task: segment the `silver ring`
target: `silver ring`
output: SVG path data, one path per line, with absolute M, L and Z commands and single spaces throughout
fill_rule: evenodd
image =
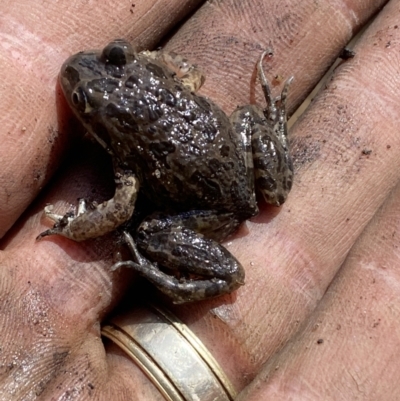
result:
M 128 315 L 115 317 L 106 325 L 102 329 L 102 335 L 112 341 L 125 351 L 142 370 L 168 401 L 233 401 L 236 396 L 236 392 L 231 383 L 217 362 L 197 336 L 182 322 L 168 310 L 155 305 L 149 305 L 137 308 Z

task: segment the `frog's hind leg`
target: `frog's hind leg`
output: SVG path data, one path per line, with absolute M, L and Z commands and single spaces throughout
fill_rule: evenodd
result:
M 289 149 L 287 134 L 288 136 L 286 101 L 289 87 L 293 80 L 292 76 L 285 82 L 280 96 L 273 98 L 271 92 L 269 83 L 265 75 L 262 65 L 263 60 L 266 55 L 272 55 L 272 51 L 268 49 L 262 53 L 257 66 L 258 74 L 261 84 L 266 102 L 267 107 L 262 110 L 265 118 L 263 122 L 254 124 L 252 136 L 252 147 L 255 170 L 254 169 L 255 181 L 255 185 L 262 194 L 267 203 L 279 206 L 285 202 L 287 196 L 291 189 L 293 181 L 293 167 Z
M 185 87 L 186 87 L 192 92 L 197 92 L 205 82 L 205 77 L 201 70 L 196 66 L 192 64 L 184 57 L 173 52 L 166 52 L 161 50 L 159 51 L 145 51 L 141 53 L 150 58 L 160 61 L 176 74 L 176 75 Z
M 139 253 L 131 236 L 125 232 L 125 237 L 135 260 L 116 263 L 114 269 L 125 266 L 133 268 L 150 281 L 160 290 L 171 298 L 174 303 L 181 303 L 195 301 L 209 298 L 232 292 L 244 283 L 244 269 L 228 250 L 213 239 L 208 238 L 183 224 L 193 219 L 185 214 L 171 217 L 154 216 L 145 220 L 140 226 L 137 239 L 138 245 L 152 262 L 145 258 Z M 210 220 L 203 224 L 210 226 L 215 219 L 210 212 L 204 212 L 201 219 L 203 223 L 209 216 Z M 231 231 L 235 223 L 228 228 L 219 227 L 226 232 Z M 179 278 L 171 272 L 178 272 L 185 278 Z M 210 236 L 219 237 L 215 230 Z M 165 267 L 166 271 L 160 270 L 159 265 Z M 188 222 L 189 227 L 193 221 Z M 168 269 L 172 274 L 166 273 Z
M 266 108 L 263 109 L 255 105 L 249 105 L 237 108 L 232 114 L 230 119 L 235 132 L 239 134 L 239 141 L 242 145 L 249 187 L 256 187 L 261 193 L 267 203 L 278 206 L 284 203 L 292 186 L 293 178 L 293 168 L 287 138 L 287 121 L 286 102 L 288 90 L 293 78 L 288 79 L 284 85 L 281 95 L 275 98 L 272 97 L 269 84 L 262 68 L 262 61 L 266 54 L 270 54 L 271 50 L 266 50 L 262 55 L 258 64 L 258 72 L 266 102 Z

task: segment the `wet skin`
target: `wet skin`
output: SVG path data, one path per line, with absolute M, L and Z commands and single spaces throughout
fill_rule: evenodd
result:
M 286 82 L 280 97 L 272 98 L 267 81 L 262 70 L 262 61 L 268 51 L 263 53 L 258 64 L 258 71 L 267 104 L 265 110 L 253 104 L 237 108 L 230 117 L 209 99 L 195 94 L 205 80 L 199 70 L 178 55 L 161 52 L 135 52 L 127 42 L 117 39 L 100 51 L 85 51 L 72 56 L 63 64 L 60 75 L 60 82 L 66 99 L 72 110 L 88 131 L 106 150 L 112 157 L 116 176 L 116 191 L 113 198 L 101 204 L 87 206 L 84 200 L 80 201 L 76 214 L 70 212 L 63 216 L 53 214 L 51 206 L 46 207 L 45 212 L 55 223 L 54 227 L 40 234 L 38 238 L 56 234 L 78 241 L 103 235 L 114 230 L 132 217 L 139 192 L 153 203 L 156 211 L 144 219 L 134 233 L 124 232 L 125 239 L 132 253 L 132 260 L 116 263 L 112 268 L 131 267 L 147 278 L 176 303 L 200 300 L 232 292 L 244 283 L 244 269 L 236 259 L 219 243 L 235 231 L 242 222 L 258 213 L 255 191 L 259 190 L 267 203 L 278 206 L 284 202 L 292 186 L 293 170 L 287 143 L 286 98 L 291 78 Z

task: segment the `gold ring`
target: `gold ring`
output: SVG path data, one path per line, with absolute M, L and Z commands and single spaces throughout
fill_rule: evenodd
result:
M 236 392 L 231 383 L 217 362 L 197 336 L 182 322 L 168 310 L 155 305 L 151 304 L 131 310 L 128 316 L 117 316 L 102 328 L 102 335 L 112 341 L 125 351 L 142 370 L 168 401 L 192 401 L 196 400 L 209 401 L 213 400 L 224 401 L 233 401 L 236 396 Z

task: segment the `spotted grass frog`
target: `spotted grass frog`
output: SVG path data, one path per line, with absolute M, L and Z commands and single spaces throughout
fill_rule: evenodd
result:
M 220 243 L 236 230 L 242 222 L 258 213 L 255 188 L 259 190 L 267 203 L 278 206 L 284 202 L 292 186 L 293 170 L 287 140 L 286 98 L 291 78 L 287 80 L 279 97 L 273 98 L 261 64 L 268 51 L 262 54 L 258 63 L 258 74 L 266 101 L 266 108 L 250 105 L 237 108 L 229 118 L 212 100 L 195 94 L 204 82 L 204 76 L 197 68 L 178 55 L 161 51 L 136 52 L 125 40 L 115 40 L 99 51 L 84 51 L 72 56 L 63 64 L 60 74 L 60 84 L 68 104 L 89 133 L 99 142 L 112 158 L 116 177 L 116 190 L 113 198 L 103 203 L 87 205 L 85 200 L 80 200 L 76 212 L 70 212 L 62 216 L 54 214 L 50 205 L 45 208 L 45 214 L 55 222 L 54 227 L 43 232 L 38 238 L 56 234 L 78 241 L 100 236 L 112 231 L 131 219 L 139 192 L 154 204 L 154 213 L 147 215 L 134 232 L 124 231 L 123 235 L 132 253 L 132 260 L 118 262 L 112 268 L 131 267 L 149 280 L 176 303 L 200 300 L 232 292 L 244 283 L 245 273 L 239 261 Z

